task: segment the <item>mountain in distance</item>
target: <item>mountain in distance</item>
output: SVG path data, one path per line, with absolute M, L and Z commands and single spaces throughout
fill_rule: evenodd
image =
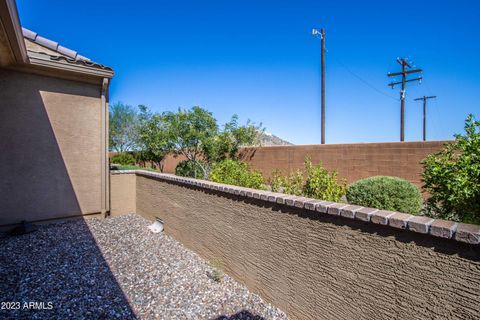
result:
M 263 146 L 273 146 L 290 145 L 294 145 L 294 144 L 280 138 L 279 137 L 267 132 L 259 132 L 259 137 L 260 145 Z

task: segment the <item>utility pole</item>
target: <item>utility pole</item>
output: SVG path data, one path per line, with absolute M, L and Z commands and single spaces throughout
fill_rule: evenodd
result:
M 414 99 L 414 101 L 418 101 L 423 100 L 423 141 L 426 141 L 426 108 L 427 100 L 429 99 L 436 98 L 436 96 L 422 96 L 424 97 Z
M 312 29 L 312 36 L 320 36 L 321 40 L 321 144 L 325 144 L 325 29 L 321 28 L 320 32 L 316 29 Z
M 403 71 L 394 73 L 388 73 L 388 77 L 392 77 L 400 75 L 402 76 L 402 80 L 398 82 L 393 82 L 389 84 L 393 89 L 395 85 L 401 84 L 400 99 L 401 103 L 400 126 L 400 141 L 404 141 L 404 122 L 405 104 L 406 82 L 418 81 L 422 80 L 422 77 L 411 79 L 407 79 L 407 75 L 415 73 L 422 72 L 422 69 L 412 69 L 412 67 L 408 60 L 404 58 L 397 58 L 397 62 L 401 65 Z

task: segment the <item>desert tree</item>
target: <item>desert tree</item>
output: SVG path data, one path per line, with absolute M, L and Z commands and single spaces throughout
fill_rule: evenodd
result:
M 180 109 L 176 112 L 167 112 L 163 114 L 168 125 L 169 129 L 169 135 L 172 149 L 175 154 L 181 154 L 189 161 L 200 167 L 204 174 L 204 178 L 208 178 L 212 165 L 227 158 L 237 160 L 237 156 L 239 148 L 244 145 L 252 145 L 256 143 L 258 139 L 258 132 L 262 131 L 261 127 L 254 124 L 249 121 L 244 125 L 238 125 L 238 116 L 234 115 L 231 120 L 222 127 L 219 126 L 212 113 L 198 106 L 195 106 L 190 109 Z
M 139 155 L 143 161 L 151 161 L 163 172 L 163 161 L 165 157 L 171 150 L 172 143 L 171 142 L 169 128 L 164 116 L 158 113 L 151 113 L 146 106 L 140 105 L 138 142 L 139 150 Z
M 116 102 L 110 106 L 109 111 L 109 147 L 111 151 L 115 151 L 121 153 L 128 151 L 132 151 L 136 149 L 138 140 L 139 120 L 139 116 L 136 108 L 121 102 Z

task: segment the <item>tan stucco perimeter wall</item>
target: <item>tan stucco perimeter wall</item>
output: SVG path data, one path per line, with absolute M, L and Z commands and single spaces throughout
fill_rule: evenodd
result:
M 336 170 L 341 178 L 345 178 L 349 184 L 365 177 L 380 175 L 396 176 L 407 180 L 420 187 L 423 168 L 420 162 L 429 154 L 439 151 L 446 141 L 429 141 L 425 142 L 401 142 L 379 143 L 338 144 L 322 145 L 288 146 L 266 147 L 244 151 L 252 167 L 262 171 L 265 176 L 269 176 L 275 167 L 285 173 L 302 167 L 306 156 L 311 157 L 313 163 L 321 162 L 327 170 Z
M 0 69 L 0 203 L 0 225 L 16 223 L 22 220 L 32 221 L 64 217 L 100 212 L 102 208 L 102 190 L 101 185 L 102 169 L 101 148 L 102 132 L 100 86 L 95 85 Z
M 339 144 L 261 147 L 253 149 L 242 149 L 242 158 L 249 162 L 253 168 L 261 171 L 268 180 L 274 169 L 278 169 L 285 174 L 304 167 L 304 160 L 306 156 L 311 157 L 313 163 L 321 162 L 328 170 L 337 170 L 340 178 L 345 178 L 349 184 L 361 178 L 378 175 L 396 176 L 407 180 L 420 187 L 423 168 L 420 162 L 429 154 L 439 151 L 446 141 L 428 141 L 426 142 L 398 142 Z M 174 173 L 176 165 L 185 158 L 169 156 L 165 159 L 164 173 Z
M 324 214 L 302 210 L 266 202 L 164 181 L 159 179 L 137 176 L 137 213 L 149 218 L 157 216 L 164 220 L 167 233 L 208 260 L 219 258 L 224 261 L 227 273 L 247 285 L 249 289 L 285 311 L 293 319 L 474 319 L 478 317 L 480 296 L 480 259 L 477 247 L 452 241 Z
M 110 174 L 110 190 L 111 194 L 110 205 L 110 215 L 114 216 L 136 212 L 136 174 Z

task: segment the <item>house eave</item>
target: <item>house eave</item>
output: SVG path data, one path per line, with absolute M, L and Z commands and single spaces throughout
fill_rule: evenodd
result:
M 28 63 L 29 60 L 25 44 L 21 26 L 15 1 L 13 0 L 0 0 L 0 21 L 5 31 L 15 63 L 18 64 Z
M 94 76 L 102 78 L 107 78 L 111 79 L 114 74 L 113 70 L 107 67 L 103 68 L 77 64 L 78 63 L 72 63 L 59 61 L 55 61 L 48 58 L 44 55 L 31 52 L 29 52 L 30 65 L 35 66 L 43 67 L 86 75 Z

